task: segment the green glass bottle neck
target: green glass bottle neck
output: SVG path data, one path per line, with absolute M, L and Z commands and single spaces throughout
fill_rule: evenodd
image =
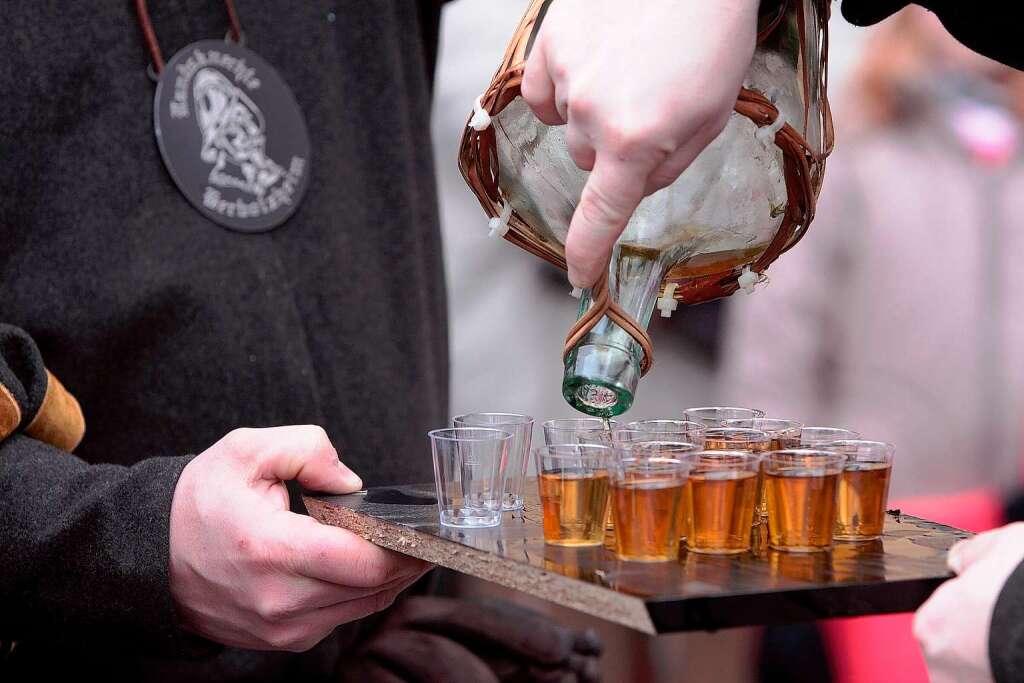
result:
M 630 334 L 604 316 L 567 356 L 562 391 L 567 403 L 580 412 L 600 417 L 612 417 L 625 412 L 632 405 L 641 373 L 642 349 Z M 659 252 L 616 246 L 608 281 L 612 299 L 641 325 L 646 328 L 656 303 L 661 283 L 668 268 L 667 258 Z M 592 298 L 589 289 L 581 298 L 579 316 L 589 309 Z

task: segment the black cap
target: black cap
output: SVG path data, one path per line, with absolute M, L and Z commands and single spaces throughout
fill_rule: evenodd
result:
M 868 26 L 878 23 L 911 4 L 908 0 L 843 0 L 841 9 L 845 19 L 856 26 Z

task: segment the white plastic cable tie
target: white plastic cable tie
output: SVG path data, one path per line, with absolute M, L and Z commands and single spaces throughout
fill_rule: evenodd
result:
M 499 216 L 490 218 L 488 222 L 489 232 L 489 237 L 502 237 L 509 231 L 509 221 L 512 211 L 512 207 L 510 203 L 506 201 L 502 208 Z
M 758 128 L 755 134 L 757 139 L 766 146 L 774 143 L 775 136 L 778 132 L 786 123 L 785 115 L 779 109 L 777 117 L 771 124 Z
M 583 293 L 583 289 L 578 287 L 573 287 L 570 294 L 573 298 L 580 299 Z
M 737 280 L 739 286 L 746 294 L 752 294 L 756 286 L 760 281 L 760 276 L 748 267 L 745 267 Z
M 663 296 L 657 299 L 656 305 L 660 312 L 661 317 L 669 318 L 674 311 L 678 309 L 678 302 L 674 297 L 674 293 L 678 286 L 676 282 L 666 284 Z
M 491 125 L 491 118 L 488 112 L 482 107 L 482 95 L 476 98 L 474 102 L 473 114 L 468 125 L 478 132 L 483 131 Z

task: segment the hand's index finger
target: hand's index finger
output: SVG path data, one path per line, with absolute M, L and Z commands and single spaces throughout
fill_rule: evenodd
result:
M 570 280 L 575 287 L 588 287 L 596 281 L 607 264 L 613 245 L 624 230 L 635 209 L 643 198 L 646 181 L 651 169 L 638 162 L 628 162 L 599 153 L 572 218 L 566 244 L 566 256 Z
M 1009 525 L 981 533 L 971 538 L 962 540 L 953 545 L 947 553 L 947 566 L 958 575 L 962 573 L 973 564 L 1004 542 L 1007 538 L 1020 531 L 1020 526 L 1015 529 L 1013 525 Z

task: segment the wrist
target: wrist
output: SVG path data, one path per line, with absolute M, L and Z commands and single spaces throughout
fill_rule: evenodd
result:
M 1020 671 L 1024 670 L 1024 561 L 1014 569 L 1003 585 L 995 603 L 989 624 L 988 645 L 988 657 L 993 678 L 996 683 L 1011 683 L 1017 680 Z

